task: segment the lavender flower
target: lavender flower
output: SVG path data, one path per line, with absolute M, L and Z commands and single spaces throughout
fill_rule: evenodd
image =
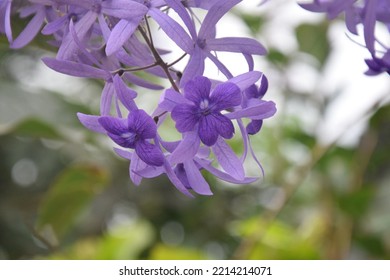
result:
M 260 85 L 258 88 L 256 85 L 252 85 L 244 92 L 243 107 L 245 108 L 249 107 L 251 102 L 255 102 L 258 100 L 262 99 L 266 92 L 268 88 L 268 80 L 264 74 L 263 73 L 260 79 Z M 263 124 L 263 119 L 254 119 L 247 125 L 246 129 L 248 134 L 253 135 L 259 132 Z
M 197 33 L 194 23 L 187 11 L 179 0 L 166 0 L 167 4 L 178 13 L 189 31 L 189 34 L 177 23 L 164 14 L 154 16 L 155 19 L 170 38 L 184 51 L 191 56 L 180 81 L 182 86 L 195 77 L 203 74 L 205 65 L 204 62 L 206 58 L 210 59 L 227 78 L 234 77 L 221 61 L 212 53 L 217 51 L 241 53 L 246 57 L 250 71 L 253 63 L 251 55 L 262 55 L 266 54 L 266 50 L 258 41 L 248 38 L 238 38 L 234 37 L 216 38 L 215 27 L 219 20 L 230 10 L 242 0 L 224 0 L 214 1 L 213 5 L 210 7 L 198 32 Z
M 359 35 L 357 26 L 362 24 L 365 44 L 372 58 L 364 60 L 369 68 L 366 72 L 367 75 L 376 75 L 385 72 L 390 73 L 390 59 L 389 52 L 390 46 L 384 45 L 381 41 L 377 39 L 375 30 L 377 23 L 381 23 L 385 25 L 389 31 L 390 25 L 390 2 L 387 0 L 367 0 L 363 1 L 349 0 L 314 0 L 314 3 L 300 4 L 303 8 L 313 12 L 322 12 L 327 14 L 329 19 L 333 19 L 344 12 L 345 16 L 346 26 L 351 33 L 358 36 Z
M 240 90 L 234 83 L 225 83 L 218 85 L 211 93 L 211 84 L 210 80 L 204 77 L 197 77 L 185 84 L 184 91 L 184 96 L 187 101 L 186 103 L 177 105 L 172 112 L 172 117 L 176 122 L 176 128 L 183 133 L 196 129 L 201 140 L 205 145 L 210 146 L 215 144 L 219 135 L 227 139 L 232 138 L 234 133 L 234 127 L 230 119 L 221 114 L 221 110 L 226 110 L 238 105 L 241 103 L 241 97 Z
M 46 14 L 45 6 L 40 4 L 30 4 L 22 7 L 19 11 L 19 16 L 22 18 L 26 18 L 32 15 L 34 15 L 30 21 L 14 40 L 11 27 L 12 0 L 2 0 L 0 3 L 0 32 L 5 33 L 10 44 L 11 48 L 18 49 L 23 47 L 30 43 L 38 33 L 43 25 Z
M 127 119 L 122 119 L 109 116 L 100 117 L 98 121 L 103 128 L 107 131 L 107 135 L 116 143 L 121 146 L 127 148 L 134 149 L 138 156 L 147 164 L 155 166 L 160 166 L 164 164 L 164 157 L 160 149 L 155 145 L 147 141 L 156 137 L 157 129 L 156 125 L 151 117 L 142 110 L 136 110 L 131 112 L 130 112 Z
M 241 118 L 248 118 L 256 120 L 260 120 L 273 116 L 276 111 L 274 103 L 261 100 L 254 102 L 249 102 L 244 108 L 242 105 L 242 93 L 261 77 L 261 73 L 257 72 L 248 72 L 223 83 L 220 83 L 211 91 L 211 82 L 205 77 L 198 77 L 188 82 L 184 87 L 184 96 L 169 88 L 165 93 L 164 100 L 159 104 L 159 109 L 156 113 L 163 111 L 171 111 L 172 119 L 176 121 L 176 127 L 178 131 L 183 133 L 183 139 L 173 151 L 169 161 L 172 164 L 184 163 L 198 157 L 200 142 L 211 148 L 217 160 L 223 169 L 232 176 L 230 178 L 236 182 L 245 180 L 245 174 L 241 160 L 224 140 L 232 137 L 234 133 L 233 119 L 237 120 L 243 138 L 246 151 L 250 148 L 248 142 L 248 136 L 245 128 L 241 130 L 242 124 Z M 212 172 L 215 176 L 219 176 L 221 171 L 217 171 L 210 168 L 209 164 L 205 164 L 206 159 L 202 158 L 195 161 L 198 165 L 203 163 L 202 167 Z M 220 111 L 228 111 L 232 111 L 224 114 Z M 224 180 L 230 180 L 223 174 Z
M 113 148 L 118 155 L 129 160 L 129 175 L 135 185 L 139 185 L 143 178 L 152 178 L 165 174 L 179 191 L 190 197 L 195 193 L 202 195 L 213 195 L 210 186 L 203 176 L 201 171 L 207 171 L 222 180 L 237 184 L 246 184 L 256 181 L 256 177 L 246 177 L 243 165 L 248 149 L 254 154 L 250 145 L 249 134 L 257 133 L 260 128 L 256 125 L 276 113 L 275 103 L 262 100 L 268 84 L 264 76 L 259 72 L 252 71 L 254 67 L 253 55 L 266 54 L 264 47 L 252 38 L 216 38 L 216 25 L 223 16 L 242 0 L 85 0 L 27 0 L 19 12 L 20 17 L 33 16 L 24 30 L 14 39 L 12 35 L 11 22 L 12 0 L 0 0 L 0 32 L 5 34 L 12 47 L 16 48 L 23 47 L 35 37 L 45 21 L 42 34 L 51 36 L 50 44 L 58 49 L 57 58 L 44 58 L 43 62 L 55 71 L 78 77 L 97 79 L 104 83 L 100 99 L 100 115 L 86 115 L 78 112 L 79 121 L 88 129 L 106 135 L 122 148 Z M 131 84 L 158 91 L 164 88 L 148 79 L 149 74 L 170 80 L 171 88 L 165 91 L 157 108 L 151 116 L 137 106 L 137 93 L 131 88 Z M 171 51 L 156 46 L 150 24 L 152 20 L 185 52 L 171 64 L 162 57 Z M 234 77 L 214 53 L 219 51 L 241 53 L 247 61 L 249 72 Z M 169 143 L 160 137 L 157 131 L 168 116 L 169 111 L 183 139 Z M 228 79 L 224 82 L 212 81 L 203 76 L 206 59 L 210 59 Z M 235 133 L 233 121 L 237 123 L 244 144 L 244 154 L 240 158 L 225 140 L 233 137 Z M 195 8 L 205 9 L 207 13 L 199 28 L 194 23 L 198 20 L 193 12 Z M 174 65 L 186 56 L 190 56 L 180 79 L 180 70 L 175 70 Z M 172 10 L 176 12 L 184 23 L 184 27 L 170 16 Z M 246 130 L 242 118 L 251 120 Z M 141 77 L 133 72 L 148 72 Z M 253 85 L 261 78 L 259 87 Z M 218 168 L 214 162 L 220 163 Z

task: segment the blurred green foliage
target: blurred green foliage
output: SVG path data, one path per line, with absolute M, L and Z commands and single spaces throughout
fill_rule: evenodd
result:
M 308 106 L 317 112 L 320 120 L 330 100 L 322 100 L 315 95 L 304 95 L 295 91 L 288 82 L 272 85 L 280 93 L 279 112 L 275 121 L 266 121 L 262 132 L 251 139 L 255 152 L 259 156 L 266 171 L 266 177 L 254 184 L 246 186 L 234 186 L 226 185 L 205 174 L 213 189 L 215 196 L 190 199 L 177 192 L 167 178 L 145 179 L 139 187 L 133 186 L 128 178 L 128 162 L 118 158 L 110 149 L 106 139 L 83 128 L 75 117 L 77 112 L 90 113 L 98 111 L 91 100 L 99 100 L 99 88 L 82 85 L 83 93 L 71 95 L 61 89 L 56 92 L 26 86 L 24 79 L 36 70 L 42 52 L 32 48 L 19 52 L 7 50 L 1 40 L 0 76 L 0 258 L 11 259 L 390 259 L 390 150 L 390 106 L 384 105 L 373 113 L 368 126 L 355 147 L 343 147 L 335 143 L 323 146 L 317 140 L 313 131 L 306 129 L 300 113 Z M 300 59 L 299 54 L 305 53 L 317 60 L 319 74 L 331 51 L 327 36 L 328 25 L 322 22 L 318 24 L 301 24 L 295 30 L 298 48 L 290 54 L 271 45 L 267 65 L 274 76 L 285 77 L 289 66 Z M 242 13 L 241 17 L 255 36 L 262 34 L 266 19 L 257 20 L 256 15 Z M 288 104 L 300 104 L 300 109 L 292 113 L 287 113 Z M 26 62 L 21 63 L 19 58 L 32 57 L 35 63 L 26 68 Z M 230 142 L 236 150 L 243 150 L 238 138 Z M 164 126 L 164 135 L 171 135 L 169 128 Z M 254 171 L 250 163 L 247 167 L 249 173 Z

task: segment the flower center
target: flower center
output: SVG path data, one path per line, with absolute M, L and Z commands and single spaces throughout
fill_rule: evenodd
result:
M 211 113 L 211 108 L 209 106 L 209 100 L 205 99 L 204 99 L 200 102 L 199 106 L 201 110 L 201 114 L 203 115 L 207 115 Z
M 206 45 L 206 39 L 197 39 L 197 45 L 200 47 L 198 48 L 204 49 Z
M 151 8 L 151 5 L 150 0 L 144 0 L 144 4 L 147 8 Z
M 129 132 L 125 132 L 127 133 L 122 133 L 120 136 L 124 139 L 130 143 L 132 143 L 136 142 L 137 138 L 138 138 L 137 135 L 137 134 Z
M 96 2 L 92 5 L 91 10 L 96 13 L 99 14 L 101 13 L 101 9 L 102 9 L 101 5 L 98 1 L 94 1 Z

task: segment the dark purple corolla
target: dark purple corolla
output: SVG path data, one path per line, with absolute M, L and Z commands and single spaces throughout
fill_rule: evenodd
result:
M 109 116 L 103 116 L 98 119 L 99 124 L 107 131 L 107 135 L 116 143 L 121 146 L 127 148 L 135 149 L 135 151 L 141 160 L 150 165 L 156 166 L 160 166 L 164 164 L 164 157 L 161 150 L 154 144 L 150 143 L 149 139 L 155 138 L 157 133 L 157 128 L 155 123 L 151 117 L 143 110 L 136 110 L 131 112 L 130 112 L 127 119 L 118 118 Z
M 179 104 L 173 108 L 171 116 L 176 123 L 177 130 L 182 133 L 197 130 L 201 140 L 206 146 L 211 146 L 215 144 L 219 135 L 227 139 L 233 138 L 234 133 L 234 127 L 230 119 L 220 113 L 222 110 L 226 110 L 238 105 L 241 103 L 241 93 L 239 88 L 235 84 L 227 82 L 217 85 L 213 92 L 210 93 L 211 89 L 211 81 L 205 77 L 199 76 L 188 82 L 184 88 L 184 96 L 189 103 Z
M 250 104 L 252 100 L 261 100 L 265 94 L 268 89 L 268 80 L 264 74 L 263 73 L 260 79 L 260 85 L 258 86 L 254 85 L 256 84 L 251 85 L 248 89 L 244 91 L 244 107 L 248 107 Z M 246 130 L 248 134 L 253 135 L 259 132 L 261 128 L 263 123 L 263 119 L 254 119 L 247 125 Z

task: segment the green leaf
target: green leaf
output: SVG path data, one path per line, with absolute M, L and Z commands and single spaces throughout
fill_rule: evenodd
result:
M 278 65 L 287 65 L 289 62 L 289 57 L 287 56 L 283 53 L 276 49 L 272 48 L 270 48 L 266 57 L 271 63 Z
M 350 215 L 355 218 L 359 218 L 365 213 L 369 206 L 375 193 L 375 187 L 366 185 L 361 189 L 352 193 L 348 193 L 343 195 L 339 198 L 339 204 L 341 209 Z
M 150 259 L 157 260 L 197 260 L 207 259 L 205 255 L 200 251 L 196 249 L 192 248 L 188 248 L 181 246 L 182 247 L 169 246 L 162 244 L 158 244 L 153 248 L 151 252 Z
M 303 52 L 309 53 L 313 56 L 320 62 L 321 66 L 324 64 L 328 56 L 330 50 L 330 46 L 328 41 L 327 36 L 328 25 L 324 23 L 316 24 L 305 24 L 307 23 L 299 25 L 296 29 L 296 34 L 299 45 L 299 49 Z
M 241 221 L 233 225 L 233 230 L 243 238 L 252 238 L 259 235 L 261 238 L 255 240 L 255 242 L 248 252 L 248 254 L 244 259 L 319 259 L 319 251 L 318 249 L 311 239 L 302 237 L 296 229 L 280 221 L 274 221 L 269 225 L 265 220 L 254 217 L 249 219 Z
M 44 121 L 37 118 L 29 118 L 22 121 L 7 129 L 0 130 L 0 134 L 7 134 L 11 133 L 18 136 L 36 138 L 58 139 L 62 139 L 64 138 L 54 126 L 49 123 Z
M 58 239 L 63 239 L 76 223 L 93 198 L 108 184 L 108 175 L 105 169 L 92 165 L 76 165 L 68 168 L 59 176 L 48 192 L 46 197 L 42 202 L 38 214 L 37 226 L 40 231 L 47 225 L 51 226 Z
M 146 249 L 146 247 L 150 245 L 154 237 L 153 229 L 151 225 L 145 221 L 140 221 L 130 225 L 125 225 L 119 226 L 111 230 L 109 234 L 102 239 L 97 252 L 96 259 L 138 259 L 141 252 Z
M 238 14 L 245 23 L 251 30 L 253 34 L 257 34 L 260 31 L 266 20 L 258 15 L 253 15 L 241 13 L 242 14 Z

